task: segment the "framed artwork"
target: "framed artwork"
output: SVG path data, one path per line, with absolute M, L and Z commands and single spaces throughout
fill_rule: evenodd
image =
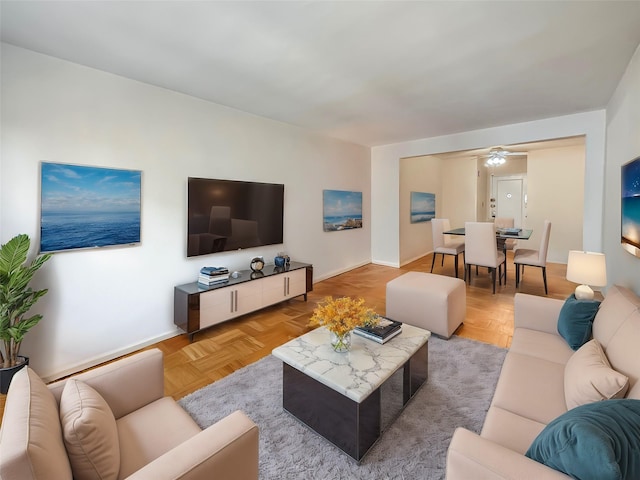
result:
M 363 224 L 362 217 L 362 192 L 331 190 L 323 190 L 323 231 L 328 232 L 362 228 Z
M 639 157 L 621 166 L 621 244 L 625 250 L 634 255 L 640 257 L 640 157 Z
M 411 223 L 416 223 L 427 222 L 434 218 L 435 218 L 435 194 L 422 192 L 411 192 L 410 207 L 410 213 Z
M 140 244 L 141 234 L 141 171 L 116 169 L 43 162 L 41 166 L 41 187 L 40 252 L 55 252 L 79 249 L 132 245 Z

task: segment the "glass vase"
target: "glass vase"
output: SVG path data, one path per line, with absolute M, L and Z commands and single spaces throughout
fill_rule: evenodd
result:
M 349 351 L 351 347 L 351 332 L 347 332 L 341 335 L 330 331 L 330 342 L 335 352 L 343 353 Z

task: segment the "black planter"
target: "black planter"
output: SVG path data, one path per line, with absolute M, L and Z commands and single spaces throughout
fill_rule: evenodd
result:
M 13 377 L 20 369 L 29 364 L 29 357 L 18 356 L 18 361 L 22 360 L 22 362 L 12 367 L 4 368 L 0 368 L 0 394 L 5 394 L 8 392 L 9 386 Z

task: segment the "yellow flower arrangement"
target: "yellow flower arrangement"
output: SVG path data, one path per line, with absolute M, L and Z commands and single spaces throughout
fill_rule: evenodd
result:
M 370 308 L 365 307 L 363 298 L 354 299 L 350 297 L 343 297 L 335 299 L 332 297 L 326 297 L 324 301 L 315 309 L 311 318 L 310 325 L 315 326 L 324 326 L 331 332 L 341 337 L 358 326 L 367 325 L 375 325 L 378 320 L 378 315 Z

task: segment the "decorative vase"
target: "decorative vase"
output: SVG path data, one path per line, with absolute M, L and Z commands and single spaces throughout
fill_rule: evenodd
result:
M 341 353 L 349 351 L 351 347 L 351 332 L 347 332 L 341 335 L 330 331 L 330 342 L 334 350 L 335 351 Z

